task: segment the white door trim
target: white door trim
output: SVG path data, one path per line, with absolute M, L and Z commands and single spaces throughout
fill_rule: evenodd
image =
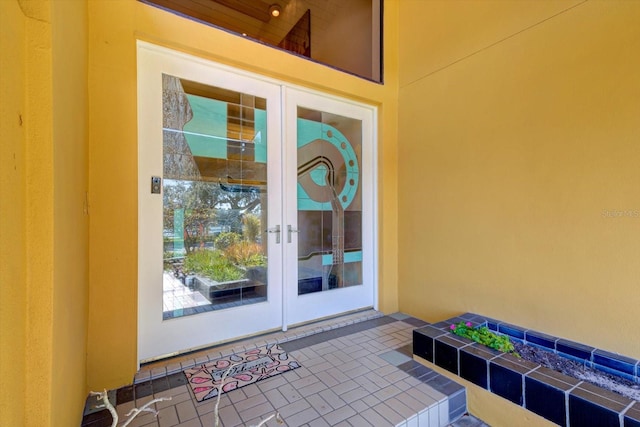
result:
M 162 215 L 151 218 L 146 213 L 149 208 L 162 210 L 162 195 L 150 194 L 150 176 L 162 176 L 162 150 L 153 149 L 149 142 L 162 140 L 162 91 L 161 74 L 165 73 L 213 85 L 237 85 L 229 89 L 247 92 L 259 84 L 269 87 L 269 105 L 280 103 L 280 108 L 269 112 L 269 158 L 280 157 L 284 168 L 291 168 L 291 153 L 284 153 L 286 144 L 272 144 L 273 140 L 284 141 L 286 91 L 292 90 L 368 109 L 372 114 L 371 150 L 363 150 L 363 162 L 370 170 L 370 178 L 366 180 L 370 197 L 366 208 L 370 209 L 369 244 L 372 261 L 365 278 L 372 286 L 371 306 L 378 309 L 378 273 L 377 138 L 377 107 L 323 93 L 223 65 L 195 56 L 158 46 L 138 40 L 138 283 L 138 361 L 145 361 L 203 347 L 218 342 L 277 328 L 286 329 L 288 325 L 299 323 L 299 319 L 290 317 L 287 308 L 291 298 L 281 285 L 275 286 L 276 278 L 285 281 L 289 279 L 282 253 L 287 251 L 285 230 L 287 223 L 296 224 L 286 217 L 282 204 L 269 217 L 269 226 L 282 225 L 282 245 L 276 245 L 270 240 L 269 259 L 278 259 L 269 266 L 269 309 L 256 316 L 255 311 L 262 303 L 234 308 L 234 314 L 251 318 L 258 328 L 246 328 L 243 322 L 223 322 L 224 333 L 216 336 L 204 334 L 195 342 L 187 338 L 191 333 L 185 335 L 184 330 L 197 331 L 199 321 L 220 328 L 220 311 L 162 321 L 162 290 L 143 286 L 150 280 L 158 281 L 158 272 L 162 272 Z M 281 171 L 269 166 L 269 191 L 278 191 L 286 197 L 290 188 L 284 187 Z M 242 83 L 232 83 L 232 79 L 222 84 L 213 75 L 232 75 Z M 354 308 L 339 306 L 325 315 L 334 315 Z M 153 342 L 172 342 L 171 346 L 159 348 Z M 154 331 L 160 324 L 169 325 L 165 332 Z M 271 253 L 272 249 L 280 251 L 280 257 Z

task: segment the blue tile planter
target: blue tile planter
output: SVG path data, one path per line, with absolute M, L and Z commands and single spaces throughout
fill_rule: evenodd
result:
M 525 378 L 526 404 L 527 409 L 561 426 L 566 426 L 567 414 L 566 402 L 568 393 L 580 383 L 580 381 L 544 367 L 541 367 L 536 370 L 528 374 Z
M 501 354 L 500 352 L 486 347 L 479 344 L 473 344 L 460 349 L 459 355 L 460 377 L 465 379 L 483 388 L 488 389 L 489 383 L 489 364 L 490 360 Z
M 624 427 L 640 427 L 640 405 L 636 404 L 625 413 L 624 418 Z
M 586 427 L 617 427 L 621 425 L 620 414 L 623 414 L 631 405 L 634 401 L 616 394 L 586 383 L 581 383 L 579 386 L 570 392 L 568 405 L 569 411 L 569 418 L 573 424 Z
M 522 406 L 524 403 L 524 382 L 526 374 L 535 370 L 539 365 L 518 359 L 510 355 L 502 355 L 495 358 L 490 361 L 489 376 L 489 391 Z
M 487 390 L 531 411 L 560 426 L 575 427 L 640 427 L 640 402 L 625 397 L 593 385 L 510 355 L 501 353 L 450 333 L 449 326 L 460 321 L 471 322 L 475 325 L 485 325 L 497 333 L 508 335 L 511 339 L 551 351 L 594 368 L 626 378 L 639 383 L 640 364 L 638 360 L 517 326 L 471 313 L 414 330 L 414 354 L 427 360 Z

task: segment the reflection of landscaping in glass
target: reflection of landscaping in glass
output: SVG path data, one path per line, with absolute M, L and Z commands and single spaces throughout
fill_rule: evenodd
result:
M 195 83 L 163 75 L 163 143 L 164 153 L 163 214 L 164 268 L 163 279 L 165 319 L 265 301 L 267 293 L 267 241 L 262 232 L 266 219 L 266 101 L 249 95 Z

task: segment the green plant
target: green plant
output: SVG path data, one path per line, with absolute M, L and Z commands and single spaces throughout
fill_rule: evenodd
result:
M 247 241 L 242 241 L 229 246 L 224 252 L 226 258 L 235 265 L 239 265 L 244 267 L 261 266 L 266 266 L 266 258 L 262 251 L 262 246 L 258 244 Z
M 459 322 L 457 325 L 455 324 L 450 325 L 450 330 L 455 334 L 462 337 L 470 339 L 476 342 L 505 353 L 510 353 L 517 357 L 521 356 L 516 352 L 513 344 L 507 335 L 498 335 L 489 330 L 486 326 L 473 327 L 471 322 Z
M 226 258 L 222 252 L 217 250 L 198 250 L 186 255 L 184 262 L 184 267 L 185 271 L 192 274 L 197 274 L 221 282 L 236 280 L 243 278 L 245 273 L 234 265 L 230 260 Z
M 243 240 L 241 235 L 237 233 L 233 232 L 224 232 L 219 234 L 216 238 L 214 242 L 216 249 L 225 250 L 231 246 Z

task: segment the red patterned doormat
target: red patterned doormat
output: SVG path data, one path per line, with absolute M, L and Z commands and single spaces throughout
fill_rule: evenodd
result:
M 222 378 L 226 371 L 230 371 L 223 382 L 222 390 L 223 394 L 232 390 L 237 389 L 300 367 L 300 364 L 280 347 L 272 344 L 245 352 L 236 354 L 201 365 L 184 371 L 185 374 L 197 401 L 200 402 L 218 395 Z

